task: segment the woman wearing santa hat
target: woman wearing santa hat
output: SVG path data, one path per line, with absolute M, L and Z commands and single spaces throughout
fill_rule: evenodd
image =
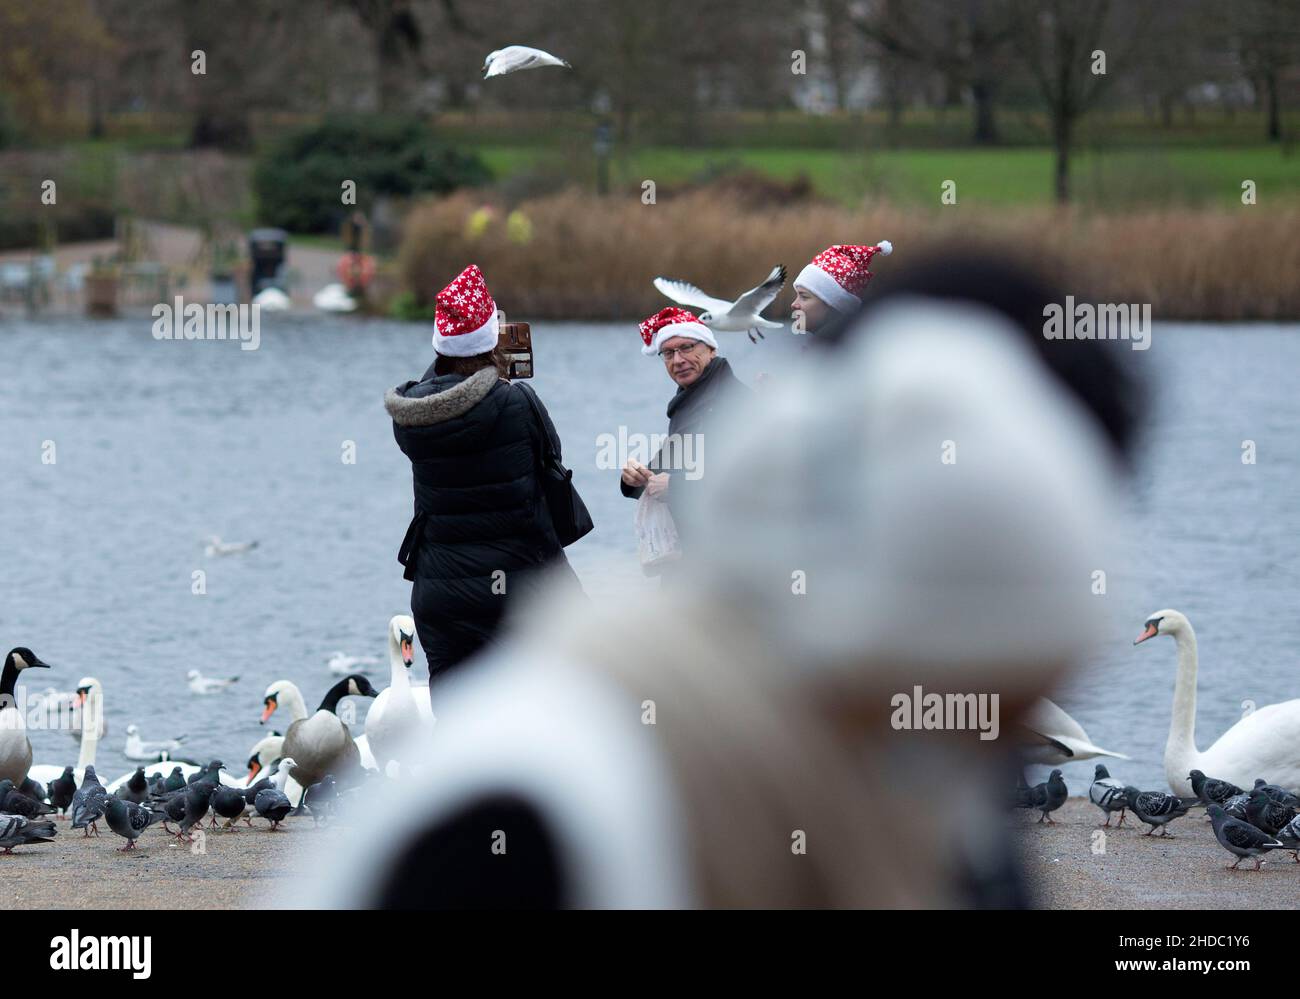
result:
M 830 336 L 848 323 L 861 307 L 863 294 L 872 275 L 869 269 L 870 262 L 877 253 L 886 256 L 892 252 L 892 244 L 887 240 L 872 246 L 838 244 L 831 246 L 817 255 L 799 274 L 793 284 L 795 292 L 792 315 L 797 324 L 802 320 L 804 331 L 817 336 Z
M 557 457 L 560 452 L 559 436 L 539 399 L 536 415 L 523 388 L 510 385 L 498 349 L 498 310 L 477 265 L 471 265 L 437 295 L 433 344 L 438 356 L 419 381 L 409 381 L 385 394 L 397 444 L 412 462 L 415 512 L 399 556 L 413 585 L 412 610 L 432 681 L 481 649 L 498 630 L 509 607 L 545 586 L 578 586 L 543 501 L 539 470 L 545 432 Z

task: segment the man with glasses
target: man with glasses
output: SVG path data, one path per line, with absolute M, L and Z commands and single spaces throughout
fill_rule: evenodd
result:
M 682 492 L 703 476 L 705 426 L 713 424 L 717 407 L 743 386 L 732 371 L 726 359 L 718 355 L 715 334 L 689 310 L 669 306 L 640 324 L 644 355 L 659 357 L 678 389 L 668 404 L 669 434 L 665 444 L 647 466 L 631 458 L 622 470 L 620 487 L 623 495 L 638 500 L 643 493 L 667 500 L 681 537 L 680 501 Z

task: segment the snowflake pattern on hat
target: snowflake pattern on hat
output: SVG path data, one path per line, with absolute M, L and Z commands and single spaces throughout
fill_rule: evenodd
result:
M 664 309 L 640 323 L 639 328 L 645 347 L 649 348 L 653 344 L 658 331 L 666 326 L 688 323 L 700 324 L 698 318 L 688 310 L 673 305 Z
M 471 333 L 484 327 L 496 313 L 496 305 L 487 287 L 482 273 L 477 265 L 471 263 L 456 278 L 436 295 L 435 325 L 439 334 L 444 337 L 453 337 Z
M 843 288 L 851 294 L 858 296 L 872 276 L 868 268 L 872 257 L 878 253 L 886 255 L 893 249 L 886 241 L 874 246 L 848 245 L 842 244 L 834 245 L 816 255 L 811 264 L 829 275 Z

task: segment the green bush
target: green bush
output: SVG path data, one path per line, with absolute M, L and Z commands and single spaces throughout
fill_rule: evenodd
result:
M 259 222 L 300 233 L 333 232 L 352 207 L 341 204 L 342 185 L 347 179 L 356 182 L 357 207 L 367 211 L 378 195 L 408 196 L 420 193 L 447 193 L 461 187 L 482 185 L 492 179 L 490 171 L 474 153 L 464 153 L 438 142 L 429 127 L 417 119 L 349 116 L 327 118 L 320 123 L 291 133 L 268 145 L 258 155 L 253 182 L 259 205 Z

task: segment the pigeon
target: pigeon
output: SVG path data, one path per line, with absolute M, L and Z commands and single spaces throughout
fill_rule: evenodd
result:
M 72 829 L 84 829 L 87 838 L 92 832 L 98 837 L 99 833 L 96 823 L 103 816 L 108 797 L 107 792 L 98 779 L 93 765 L 86 765 L 81 787 L 75 792 L 71 806 L 73 823 Z
M 1199 770 L 1192 770 L 1188 776 L 1195 794 L 1205 805 L 1216 804 L 1222 804 L 1231 797 L 1245 793 L 1242 789 L 1229 782 L 1206 777 L 1204 773 Z
M 1285 849 L 1290 850 L 1296 863 L 1300 863 L 1300 816 L 1296 816 L 1275 834 L 1275 838 L 1282 842 Z
M 1031 793 L 1029 803 L 1019 806 L 1039 810 L 1042 814 L 1037 823 L 1041 823 L 1045 820 L 1050 824 L 1056 824 L 1050 817 L 1050 812 L 1060 809 L 1068 796 L 1068 790 L 1059 769 L 1051 770 L 1048 780 L 1037 785 L 1030 789 Z
M 28 819 L 36 820 L 45 815 L 55 813 L 56 809 L 43 801 L 29 797 L 16 789 L 11 779 L 0 780 L 0 813 L 15 814 Z
M 126 744 L 124 754 L 128 760 L 150 762 L 159 762 L 170 759 L 173 754 L 180 751 L 184 735 L 171 740 L 157 741 L 147 741 L 142 738 L 136 725 L 130 723 L 126 730 Z
M 271 823 L 270 831 L 275 831 L 292 809 L 291 803 L 284 792 L 274 787 L 267 787 L 259 791 L 254 802 L 256 813 L 261 817 L 268 819 Z
M 176 765 L 166 779 L 165 784 L 166 791 L 173 792 L 183 789 L 186 785 L 186 781 L 181 767 Z
M 136 771 L 130 777 L 127 782 L 119 787 L 115 796 L 138 805 L 145 801 L 149 792 L 149 786 L 142 767 L 137 767 Z
M 1096 765 L 1094 779 L 1089 791 L 1090 801 L 1102 810 L 1105 816 L 1104 826 L 1109 826 L 1110 813 L 1119 810 L 1120 816 L 1117 828 L 1122 826 L 1128 805 L 1126 790 L 1122 783 L 1110 777 L 1105 765 Z
M 219 816 L 227 820 L 225 827 L 228 831 L 235 831 L 234 822 L 242 816 L 248 806 L 242 789 L 227 787 L 223 785 L 216 785 L 211 797 L 211 806 L 215 816 Z
M 262 778 L 242 791 L 244 797 L 246 802 L 250 808 L 254 807 L 257 794 L 262 790 L 268 788 L 274 788 L 274 780 L 269 776 Z
M 1033 789 L 1026 783 L 1023 771 L 1018 774 L 1014 805 L 1018 808 L 1026 808 L 1031 806 L 1033 801 Z
M 1279 804 L 1295 808 L 1300 808 L 1300 796 L 1277 785 L 1267 783 L 1261 778 L 1256 778 L 1254 789 L 1261 790 L 1271 799 Z
M 162 820 L 164 831 L 179 838 L 183 838 L 184 834 L 180 832 L 173 832 L 168 825 L 169 822 L 182 823 L 185 819 L 187 790 L 174 792 L 163 801 L 156 803 L 156 807 L 164 813 Z
M 1250 795 L 1245 792 L 1235 795 L 1225 800 L 1222 805 L 1228 815 L 1241 821 L 1247 821 L 1246 812 L 1246 805 L 1249 801 Z
M 565 68 L 572 68 L 568 62 L 542 50 L 520 45 L 512 45 L 505 48 L 493 51 L 487 57 L 482 69 L 484 79 L 506 75 L 523 70 L 551 66 L 561 66 Z
M 665 296 L 682 305 L 700 309 L 699 321 L 714 331 L 727 332 L 749 331 L 749 341 L 755 342 L 755 334 L 763 338 L 761 328 L 780 329 L 784 324 L 762 318 L 761 314 L 774 300 L 786 283 L 787 271 L 783 265 L 777 265 L 760 285 L 746 292 L 733 302 L 718 299 L 708 295 L 695 286 L 684 281 L 659 277 L 654 278 L 654 286 Z
M 48 795 L 47 788 L 29 777 L 26 777 L 17 789 L 26 796 L 40 802 L 46 802 Z
M 223 542 L 219 536 L 209 536 L 209 541 L 205 548 L 205 553 L 208 557 L 225 556 L 245 553 L 252 550 L 258 546 L 258 541 L 244 542 Z
M 107 800 L 105 811 L 105 818 L 110 829 L 127 840 L 127 845 L 120 850 L 124 852 L 135 849 L 135 841 L 149 825 L 157 821 L 165 821 L 167 814 L 162 811 L 152 811 L 132 801 L 118 797 L 112 797 Z
M 212 796 L 217 785 L 203 781 L 191 784 L 184 793 L 184 813 L 180 823 L 181 834 L 187 837 L 192 826 L 200 823 L 207 814 Z
M 1166 825 L 1175 819 L 1186 814 L 1192 804 L 1196 803 L 1195 799 L 1185 799 L 1175 795 L 1157 791 L 1140 791 L 1135 787 L 1129 786 L 1124 789 L 1127 799 L 1127 805 L 1141 821 L 1151 827 L 1145 835 L 1151 836 L 1158 826 L 1161 830 L 1161 837 L 1168 837 Z
M 1250 793 L 1245 808 L 1246 821 L 1260 829 L 1268 835 L 1275 836 L 1280 829 L 1288 825 L 1296 816 L 1296 809 L 1276 802 L 1260 787 L 1256 787 Z
M 66 766 L 62 774 L 47 785 L 47 796 L 49 801 L 59 812 L 61 816 L 66 818 L 67 810 L 71 804 L 76 791 L 76 783 L 72 766 Z
M 224 768 L 224 762 L 214 759 L 201 769 L 190 776 L 187 782 L 190 786 L 201 782 L 213 784 L 219 783 L 219 771 Z
M 323 820 L 331 816 L 337 801 L 337 783 L 332 774 L 327 774 L 322 777 L 321 781 L 307 788 L 303 796 L 302 803 L 311 813 L 314 825 L 318 825 Z
M 1223 847 L 1239 859 L 1227 868 L 1234 871 L 1246 856 L 1255 858 L 1255 870 L 1259 870 L 1261 865 L 1260 855 L 1272 849 L 1286 848 L 1284 843 L 1250 824 L 1230 817 L 1220 805 L 1212 804 L 1207 810 L 1212 823 L 1215 836 Z
M 55 823 L 50 820 L 34 820 L 21 815 L 0 812 L 0 849 L 6 854 L 11 854 L 14 847 L 31 843 L 52 842 L 56 832 Z
M 198 695 L 209 695 L 221 692 L 237 681 L 240 677 L 236 676 L 228 678 L 215 678 L 205 677 L 196 669 L 190 669 L 187 674 L 188 685 L 191 692 Z

